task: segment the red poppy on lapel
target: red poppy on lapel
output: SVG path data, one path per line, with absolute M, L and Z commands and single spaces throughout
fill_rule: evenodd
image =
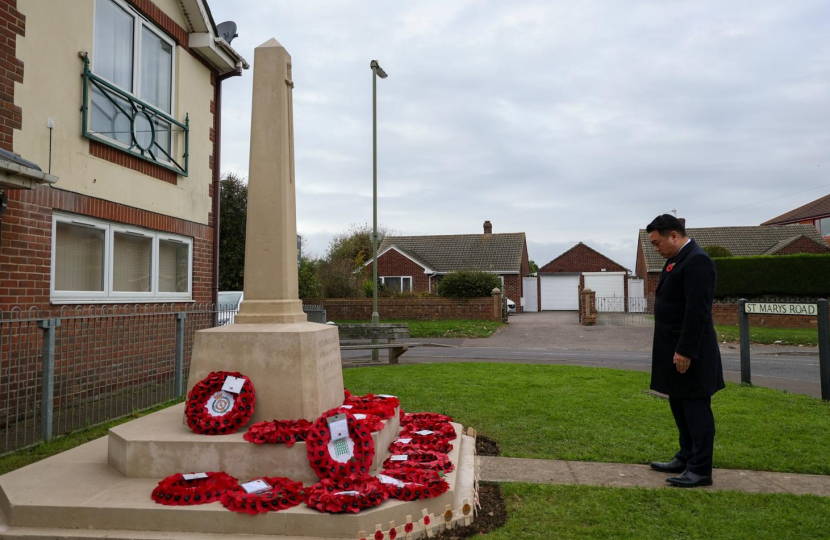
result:
M 672 264 L 667 265 L 666 270 L 666 272 L 671 272 L 673 269 L 675 265 L 675 263 L 670 263 Z

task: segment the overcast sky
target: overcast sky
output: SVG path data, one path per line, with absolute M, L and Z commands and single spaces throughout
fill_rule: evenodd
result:
M 239 35 L 231 44 L 253 65 L 255 47 L 274 37 L 288 49 L 293 62 L 296 176 L 298 232 L 306 237 L 308 251 L 322 256 L 332 235 L 372 219 L 372 59 L 377 59 L 390 77 L 378 81 L 378 221 L 400 235 L 465 234 L 482 232 L 482 222 L 491 220 L 494 232 L 526 232 L 530 257 L 541 266 L 581 241 L 634 270 L 637 232 L 656 215 L 674 210 L 692 227 L 754 225 L 830 193 L 830 6 L 827 0 L 612 1 L 453 0 L 383 1 L 209 0 L 215 22 L 236 21 Z M 252 70 L 224 83 L 222 170 L 248 175 Z

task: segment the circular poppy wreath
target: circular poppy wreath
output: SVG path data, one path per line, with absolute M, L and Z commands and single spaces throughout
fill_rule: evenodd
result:
M 401 425 L 406 425 L 411 423 L 436 422 L 445 422 L 449 423 L 454 420 L 449 416 L 438 413 L 433 413 L 425 412 L 423 413 L 414 413 L 402 414 L 401 419 Z
M 359 422 L 363 422 L 371 432 L 376 432 L 382 430 L 384 427 L 384 420 L 378 415 L 370 413 L 356 412 L 352 409 L 346 409 L 342 407 L 337 409 L 337 413 L 349 412 L 354 415 Z M 357 415 L 363 415 L 363 418 L 359 419 L 358 420 Z
M 389 450 L 394 454 L 401 454 L 412 449 L 417 450 L 430 450 L 444 453 L 448 453 L 452 450 L 453 446 L 449 439 L 444 435 L 436 432 L 428 435 L 419 435 L 415 433 L 411 433 L 401 432 L 398 439 L 390 444 Z M 411 439 L 408 443 L 399 442 L 401 438 L 406 439 Z
M 388 419 L 394 416 L 396 408 L 400 406 L 399 398 L 391 396 L 387 397 L 371 394 L 364 396 L 355 396 L 345 389 L 345 396 L 344 405 L 351 406 L 350 412 L 355 413 L 357 412 L 377 415 L 384 420 Z
M 186 415 L 187 425 L 196 433 L 210 435 L 220 435 L 234 433 L 246 424 L 254 413 L 255 399 L 255 393 L 253 385 L 248 377 L 237 372 L 218 371 L 210 373 L 207 377 L 196 384 L 188 395 L 186 407 Z M 232 376 L 246 380 L 239 394 L 233 395 L 222 390 L 225 381 L 228 376 Z M 213 410 L 215 414 L 211 414 L 208 410 Z
M 238 485 L 237 479 L 223 472 L 206 472 L 207 478 L 199 478 L 191 480 L 185 480 L 183 474 L 179 473 L 169 476 L 160 481 L 150 496 L 156 503 L 171 506 L 178 506 L 197 505 L 209 503 L 219 500 L 221 496 L 225 491 Z
M 314 423 L 306 438 L 308 459 L 311 467 L 320 479 L 328 478 L 360 477 L 368 475 L 374 458 L 374 442 L 366 423 L 355 419 L 354 415 L 347 411 L 333 409 L 322 414 Z M 345 413 L 350 437 L 354 443 L 352 458 L 345 462 L 339 462 L 330 455 L 328 448 L 330 437 L 327 420 L 331 416 Z
M 399 468 L 392 468 L 383 470 L 382 474 L 405 482 L 404 486 L 397 486 L 390 484 L 385 484 L 390 496 L 402 501 L 409 501 L 435 497 L 449 490 L 449 484 L 436 470 L 406 466 Z
M 252 515 L 291 508 L 301 503 L 304 499 L 303 482 L 296 482 L 284 477 L 261 477 L 253 480 L 261 479 L 270 485 L 271 489 L 256 493 L 248 493 L 239 485 L 225 491 L 221 496 L 221 504 L 229 510 Z
M 454 465 L 449 459 L 448 455 L 444 453 L 430 450 L 411 450 L 398 455 L 407 455 L 408 459 L 404 461 L 397 461 L 392 459 L 394 455 L 386 459 L 383 463 L 383 468 L 390 470 L 395 468 L 408 467 L 412 467 L 445 472 L 450 472 L 454 470 Z
M 289 448 L 293 446 L 297 441 L 304 441 L 312 425 L 308 420 L 302 419 L 294 421 L 262 421 L 253 424 L 243 436 L 244 440 L 256 444 L 276 444 L 283 443 Z
M 443 422 L 425 422 L 408 423 L 402 426 L 401 430 L 400 437 L 427 437 L 425 436 L 417 435 L 416 432 L 424 430 L 428 430 L 440 435 L 448 440 L 453 440 L 457 438 L 455 430 L 451 423 Z
M 365 476 L 356 479 L 352 478 L 341 478 L 337 479 L 325 478 L 306 490 L 306 505 L 321 512 L 338 513 L 358 513 L 361 509 L 377 506 L 389 498 L 389 493 L 384 484 L 377 477 Z M 342 492 L 358 492 L 356 493 L 344 493 Z

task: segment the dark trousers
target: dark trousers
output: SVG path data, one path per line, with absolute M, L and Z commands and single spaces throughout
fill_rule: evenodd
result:
M 712 470 L 713 447 L 715 434 L 715 422 L 711 407 L 711 398 L 677 398 L 670 395 L 669 400 L 672 413 L 679 432 L 679 440 L 680 448 L 675 457 L 687 463 L 686 469 L 691 472 L 706 476 L 711 476 Z

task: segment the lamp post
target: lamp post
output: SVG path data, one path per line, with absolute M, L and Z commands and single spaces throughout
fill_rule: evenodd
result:
M 373 230 L 372 239 L 373 265 L 373 303 L 372 324 L 379 324 L 378 301 L 378 282 L 377 259 L 378 236 L 377 227 L 377 129 L 376 84 L 377 77 L 385 79 L 387 76 L 386 72 L 382 69 L 376 60 L 373 60 L 369 63 L 373 73 L 373 88 L 372 86 L 373 108 Z M 379 351 L 373 348 L 372 355 L 372 361 L 379 361 Z M 373 344 L 377 344 L 377 339 L 373 339 Z

